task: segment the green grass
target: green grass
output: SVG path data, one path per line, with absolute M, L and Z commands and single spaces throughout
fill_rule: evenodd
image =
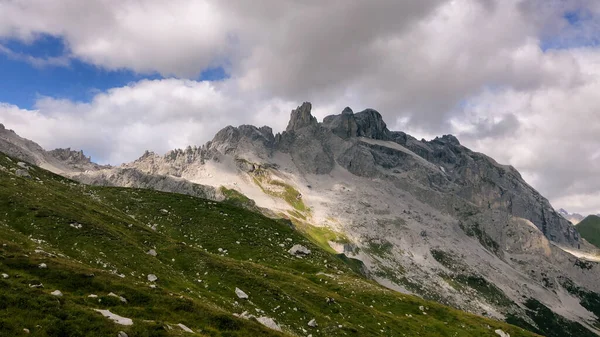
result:
M 240 192 L 234 189 L 229 189 L 223 186 L 220 186 L 219 190 L 225 198 L 224 202 L 231 204 L 235 206 L 245 208 L 255 212 L 259 212 L 259 209 L 254 200 L 250 199 Z
M 597 247 L 600 247 L 600 217 L 595 215 L 589 215 L 583 220 L 575 226 L 577 230 L 581 235 L 586 240 Z
M 333 254 L 337 253 L 330 246 L 329 242 L 333 242 L 341 244 L 345 244 L 350 243 L 349 239 L 345 235 L 336 232 L 326 227 L 318 227 L 303 223 L 298 223 L 297 225 L 300 231 L 302 232 L 310 239 L 322 249 Z
M 283 199 L 285 201 L 297 211 L 304 213 L 310 213 L 310 210 L 304 203 L 300 192 L 292 186 L 282 181 L 272 178 L 269 170 L 260 168 L 254 171 L 253 174 L 253 180 L 261 189 L 265 193 L 272 196 Z
M 386 289 L 360 276 L 357 272 L 361 264 L 336 256 L 313 241 L 331 240 L 331 233 L 315 230 L 319 240 L 310 239 L 283 221 L 270 219 L 227 202 L 220 203 L 188 196 L 148 190 L 85 186 L 34 167 L 30 171 L 32 180 L 15 176 L 16 161 L 0 155 L 0 273 L 9 274 L 9 279 L 0 278 L 0 336 L 22 335 L 24 328 L 30 329 L 32 336 L 115 336 L 120 329 L 132 336 L 291 336 L 295 335 L 334 336 L 496 336 L 493 331 L 500 328 L 514 336 L 534 336 L 531 332 L 500 322 L 469 314 L 435 303 Z M 238 318 L 232 314 L 245 312 L 273 318 L 283 329 L 282 333 L 268 329 L 255 321 Z M 116 325 L 91 309 L 108 309 L 119 315 L 133 319 L 132 327 Z M 291 256 L 287 251 L 293 244 L 302 244 L 313 252 L 302 259 Z M 233 291 L 237 287 L 248 293 L 250 300 L 239 300 Z M 151 288 L 146 276 L 151 273 L 158 276 L 155 289 Z M 173 326 L 182 323 L 194 330 L 195 334 L 188 334 Z M 107 295 L 110 291 L 126 298 L 127 304 Z M 315 317 L 319 328 L 309 328 L 307 322 Z M 64 294 L 60 299 L 49 294 L 56 288 Z M 428 306 L 427 315 L 423 315 L 418 306 Z M 45 288 L 30 288 L 30 284 L 42 283 Z M 40 263 L 48 264 L 46 269 L 37 268 Z M 152 248 L 158 256 L 146 254 Z M 99 298 L 89 298 L 88 294 L 97 294 Z

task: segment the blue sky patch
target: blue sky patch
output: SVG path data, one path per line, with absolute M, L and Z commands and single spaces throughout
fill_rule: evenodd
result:
M 32 109 L 40 96 L 47 96 L 55 98 L 81 102 L 88 102 L 100 91 L 105 91 L 112 88 L 125 86 L 129 83 L 145 79 L 160 79 L 164 77 L 156 73 L 152 74 L 138 74 L 129 70 L 108 70 L 68 57 L 69 51 L 62 39 L 48 35 L 41 35 L 31 43 L 26 43 L 15 40 L 0 40 L 0 102 L 13 104 L 25 109 Z M 196 80 L 216 81 L 226 79 L 228 75 L 223 67 L 215 67 L 204 70 Z M 62 65 L 50 64 L 42 65 L 26 60 L 29 56 L 40 60 L 63 57 L 67 62 Z

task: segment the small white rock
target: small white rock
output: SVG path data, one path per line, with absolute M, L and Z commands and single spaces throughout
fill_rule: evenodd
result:
M 256 318 L 256 320 L 263 325 L 267 327 L 276 331 L 282 331 L 281 327 L 271 318 L 269 317 L 260 317 Z
M 91 294 L 87 296 L 89 297 L 87 298 L 97 298 L 98 296 L 99 295 Z
M 238 297 L 238 298 L 243 299 L 248 299 L 248 295 L 243 291 L 240 289 L 236 287 L 235 292 Z
M 510 334 L 507 333 L 500 329 L 496 329 L 498 330 L 495 330 L 495 333 L 501 337 L 510 337 Z
M 29 334 L 30 332 L 30 330 L 26 328 L 24 328 L 23 331 L 25 334 Z
M 119 331 L 117 335 L 117 337 L 128 337 L 128 335 L 123 331 Z
M 133 325 L 133 321 L 131 319 L 127 318 L 114 314 L 108 310 L 94 309 L 93 310 L 98 312 L 102 314 L 104 316 L 112 320 L 117 324 L 124 325 L 128 326 Z
M 62 297 L 63 295 L 61 291 L 57 290 L 56 290 L 52 292 L 51 291 L 51 295 L 59 297 Z
M 147 253 L 147 254 L 155 257 L 157 256 L 157 252 L 153 249 L 150 249 Z
M 190 333 L 194 333 L 195 332 L 183 324 L 181 323 L 179 323 L 178 326 L 183 330 L 186 332 Z
M 147 279 L 149 280 L 147 281 L 154 282 L 158 280 L 158 277 L 154 274 L 148 274 Z
M 127 303 L 127 300 L 123 297 L 111 292 L 111 293 L 108 294 L 108 296 L 119 298 L 121 302 L 126 303 Z
M 318 325 L 315 319 L 313 319 L 309 321 L 308 324 L 309 327 L 317 327 Z
M 47 267 L 48 266 L 44 263 L 41 263 L 37 266 L 41 269 L 46 269 Z
M 2 273 L 2 278 L 6 279 L 9 278 L 9 275 L 5 273 Z

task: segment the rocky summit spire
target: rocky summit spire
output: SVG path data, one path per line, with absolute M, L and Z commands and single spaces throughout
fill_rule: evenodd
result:
M 286 129 L 287 132 L 298 130 L 305 127 L 318 124 L 317 120 L 311 113 L 312 106 L 310 102 L 305 102 L 300 106 L 291 112 L 291 117 L 288 125 Z

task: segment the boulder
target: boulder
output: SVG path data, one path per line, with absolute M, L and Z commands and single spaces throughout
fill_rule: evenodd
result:
M 263 325 L 273 330 L 278 331 L 282 331 L 281 327 L 271 318 L 269 317 L 260 317 L 256 318 L 256 320 Z
M 20 177 L 27 178 L 31 178 L 31 176 L 27 170 L 23 169 L 17 169 L 14 174 Z
M 309 249 L 301 245 L 297 244 L 292 247 L 292 248 L 288 250 L 289 253 L 296 256 L 305 256 L 310 254 L 311 252 Z
M 510 334 L 507 333 L 502 330 L 498 329 L 494 331 L 496 332 L 495 333 L 501 337 L 510 337 Z
M 243 299 L 248 299 L 248 295 L 243 291 L 240 289 L 236 287 L 235 290 L 235 292 L 238 297 L 238 298 Z

